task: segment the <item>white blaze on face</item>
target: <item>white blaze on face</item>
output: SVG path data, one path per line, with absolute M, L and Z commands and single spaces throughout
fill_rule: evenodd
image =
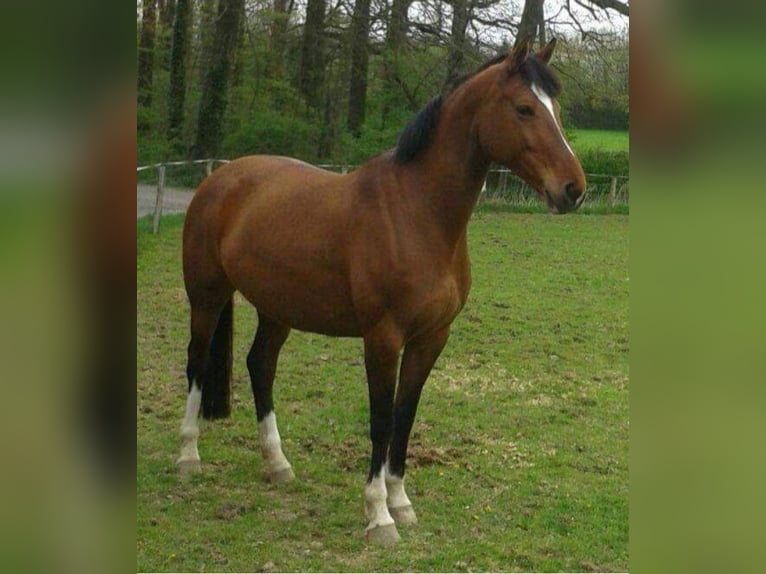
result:
M 548 111 L 554 124 L 558 130 L 563 142 L 570 153 L 574 155 L 573 151 L 566 139 L 556 118 L 554 111 L 552 99 L 541 89 L 536 85 L 532 83 L 531 89 L 543 105 Z

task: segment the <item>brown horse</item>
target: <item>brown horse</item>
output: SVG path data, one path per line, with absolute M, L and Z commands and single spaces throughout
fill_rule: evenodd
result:
M 266 156 L 244 157 L 219 169 L 201 184 L 187 212 L 183 238 L 184 279 L 191 306 L 191 340 L 188 350 L 189 395 L 182 430 L 183 444 L 178 463 L 183 472 L 198 470 L 200 463 L 197 447 L 199 409 L 207 419 L 229 416 L 233 292 L 238 289 L 258 310 L 259 324 L 247 361 L 255 402 L 261 448 L 269 481 L 291 480 L 293 472 L 281 449 L 271 394 L 278 356 L 291 328 L 330 335 L 363 338 L 370 407 L 371 462 L 365 493 L 368 540 L 387 544 L 398 539 L 395 522 L 412 523 L 417 519 L 403 487 L 407 446 L 423 384 L 447 341 L 450 326 L 466 301 L 471 284 L 466 228 L 492 161 L 514 170 L 543 196 L 553 214 L 575 210 L 583 200 L 584 172 L 562 133 L 555 98 L 561 86 L 548 64 L 554 48 L 554 41 L 532 55 L 525 43 L 456 82 L 445 95 L 433 99 L 402 133 L 396 149 L 375 157 L 347 176 L 331 173 L 294 159 Z

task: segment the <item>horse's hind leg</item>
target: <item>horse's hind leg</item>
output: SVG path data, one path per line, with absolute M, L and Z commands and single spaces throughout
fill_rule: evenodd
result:
M 425 382 L 434 364 L 447 342 L 449 329 L 445 328 L 441 331 L 414 339 L 406 345 L 403 355 L 394 408 L 394 427 L 386 469 L 387 505 L 392 516 L 397 524 L 414 524 L 417 519 L 411 503 L 404 489 L 405 462 L 408 443 L 422 389 Z
M 283 453 L 275 415 L 272 392 L 279 353 L 289 334 L 290 328 L 259 314 L 259 323 L 252 346 L 247 358 L 247 364 L 250 377 L 257 415 L 260 446 L 266 467 L 266 477 L 269 482 L 283 482 L 291 480 L 294 476 L 291 466 Z
M 180 455 L 176 462 L 182 476 L 198 472 L 202 469 L 197 446 L 199 434 L 198 418 L 203 398 L 202 384 L 201 380 L 210 360 L 210 345 L 219 323 L 222 309 L 231 302 L 226 303 L 226 297 L 222 296 L 220 303 L 201 305 L 192 303 L 191 312 L 191 338 L 188 348 L 187 377 L 188 381 L 188 393 L 185 414 L 180 431 L 182 442 Z M 231 313 L 230 307 L 225 313 Z

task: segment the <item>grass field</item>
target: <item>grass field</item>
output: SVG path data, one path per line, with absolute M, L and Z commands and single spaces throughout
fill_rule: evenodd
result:
M 400 527 L 402 541 L 393 550 L 366 546 L 364 539 L 363 489 L 368 465 L 368 408 L 360 341 L 293 332 L 282 353 L 275 394 L 284 450 L 298 476 L 291 484 L 275 486 L 264 483 L 245 358 L 256 323 L 255 311 L 238 297 L 235 312 L 234 414 L 228 421 L 202 424 L 200 450 L 205 472 L 184 484 L 173 466 L 179 444 L 177 433 L 184 407 L 188 308 L 181 277 L 181 217 L 165 217 L 161 234 L 150 235 L 146 220 L 138 222 L 138 382 L 137 569 L 141 571 L 627 571 L 628 567 L 628 218 L 621 215 L 556 216 L 496 212 L 486 208 L 475 213 L 469 229 L 474 285 L 468 304 L 454 324 L 450 341 L 426 386 L 411 443 L 407 486 L 420 521 L 415 527 Z
M 567 131 L 570 137 L 570 143 L 577 153 L 590 149 L 599 149 L 609 151 L 629 151 L 629 131 L 623 131 L 595 130 L 583 129 L 575 129 Z

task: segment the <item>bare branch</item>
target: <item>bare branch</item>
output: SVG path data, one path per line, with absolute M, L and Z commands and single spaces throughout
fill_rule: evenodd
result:
M 618 0 L 588 0 L 586 1 L 604 10 L 611 9 L 625 16 L 629 16 L 629 4 Z M 581 6 L 586 7 L 579 0 L 574 0 Z

